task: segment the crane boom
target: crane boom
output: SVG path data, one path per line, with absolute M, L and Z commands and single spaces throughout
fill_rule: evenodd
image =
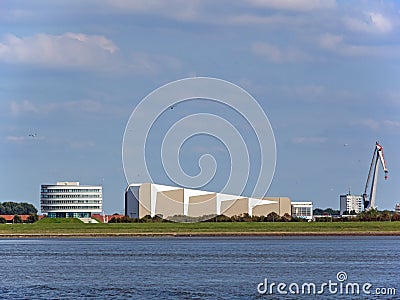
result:
M 363 196 L 364 207 L 365 211 L 370 209 L 375 208 L 375 201 L 377 181 L 378 176 L 379 162 L 380 161 L 383 169 L 385 173 L 385 180 L 388 178 L 387 173 L 388 175 L 388 170 L 386 166 L 386 162 L 384 156 L 384 151 L 382 146 L 377 142 L 374 150 L 372 159 L 369 171 L 365 188 Z M 368 198 L 367 191 L 371 177 L 372 169 L 373 171 L 372 182 L 369 196 Z

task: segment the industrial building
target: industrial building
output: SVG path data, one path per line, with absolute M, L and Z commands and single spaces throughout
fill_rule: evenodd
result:
M 147 183 L 141 184 L 132 184 L 127 187 L 125 191 L 125 215 L 134 218 L 141 218 L 147 215 L 154 216 L 158 215 L 164 218 L 172 217 L 177 215 L 195 217 L 199 217 L 207 215 L 225 215 L 229 217 L 242 214 L 247 213 L 251 216 L 265 216 L 272 212 L 274 212 L 281 216 L 287 214 L 291 215 L 292 210 L 291 201 L 288 197 L 277 197 L 257 198 L 245 197 L 212 192 Z M 297 208 L 305 206 L 304 216 L 307 217 L 312 213 L 312 202 L 299 202 Z
M 102 213 L 102 186 L 96 186 L 82 185 L 78 182 L 58 182 L 54 185 L 41 185 L 41 195 L 40 199 L 41 205 L 41 212 L 51 218 L 90 218 L 92 213 Z
M 346 195 L 340 195 L 340 215 L 344 215 L 344 212 L 350 213 L 349 212 L 353 211 L 357 214 L 363 211 L 363 196 L 359 195 L 351 195 L 350 192 Z

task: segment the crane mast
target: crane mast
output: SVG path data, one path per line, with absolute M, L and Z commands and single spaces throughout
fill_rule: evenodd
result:
M 384 156 L 384 151 L 382 146 L 377 142 L 376 143 L 371 163 L 363 196 L 364 209 L 369 210 L 375 207 L 375 201 L 377 181 L 378 178 L 379 160 L 385 173 L 385 181 L 389 177 L 387 176 L 388 172 L 385 161 Z M 371 177 L 372 173 L 372 180 L 370 192 L 369 196 L 367 195 L 367 191 Z

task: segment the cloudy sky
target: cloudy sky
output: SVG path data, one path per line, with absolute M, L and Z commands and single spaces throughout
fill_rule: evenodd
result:
M 4 1 L 0 5 L 0 201 L 27 201 L 39 208 L 40 184 L 66 180 L 79 181 L 83 184 L 102 184 L 104 188 L 104 208 L 107 213 L 123 212 L 123 192 L 126 185 L 121 156 L 122 143 L 125 127 L 134 108 L 147 94 L 166 83 L 186 77 L 201 76 L 221 78 L 243 87 L 258 101 L 268 117 L 275 134 L 277 151 L 276 173 L 268 193 L 272 196 L 288 196 L 295 200 L 313 201 L 316 207 L 339 207 L 339 195 L 350 190 L 356 195 L 363 192 L 375 141 L 379 141 L 384 148 L 390 179 L 385 182 L 380 171 L 376 204 L 382 209 L 392 209 L 400 197 L 400 5 L 398 1 L 271 0 L 222 1 L 152 0 L 143 1 L 111 0 L 63 1 Z M 197 142 L 182 149 L 182 164 L 190 170 L 196 152 L 219 152 L 218 142 L 200 138 Z M 182 117 L 199 109 L 205 111 L 213 105 L 205 101 L 195 102 L 175 107 L 176 114 Z M 219 171 L 229 170 L 226 161 L 222 161 Z M 222 174 L 216 179 L 224 181 Z

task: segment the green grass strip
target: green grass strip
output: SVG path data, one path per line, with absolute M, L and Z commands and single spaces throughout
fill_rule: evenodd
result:
M 214 223 L 210 222 L 202 223 L 132 223 L 86 224 L 76 219 L 45 219 L 32 224 L 0 224 L 0 235 L 26 234 L 39 235 L 52 234 L 50 235 L 64 234 L 73 235 L 86 234 L 101 235 L 108 234 L 112 235 L 125 234 L 186 234 L 194 233 L 203 234 L 223 234 L 236 233 L 240 234 L 265 233 L 337 233 L 381 233 L 400 234 L 400 222 L 312 222 L 306 223 L 286 222 L 278 222 L 274 223 L 270 222 L 261 223 L 251 222 L 244 222 Z

